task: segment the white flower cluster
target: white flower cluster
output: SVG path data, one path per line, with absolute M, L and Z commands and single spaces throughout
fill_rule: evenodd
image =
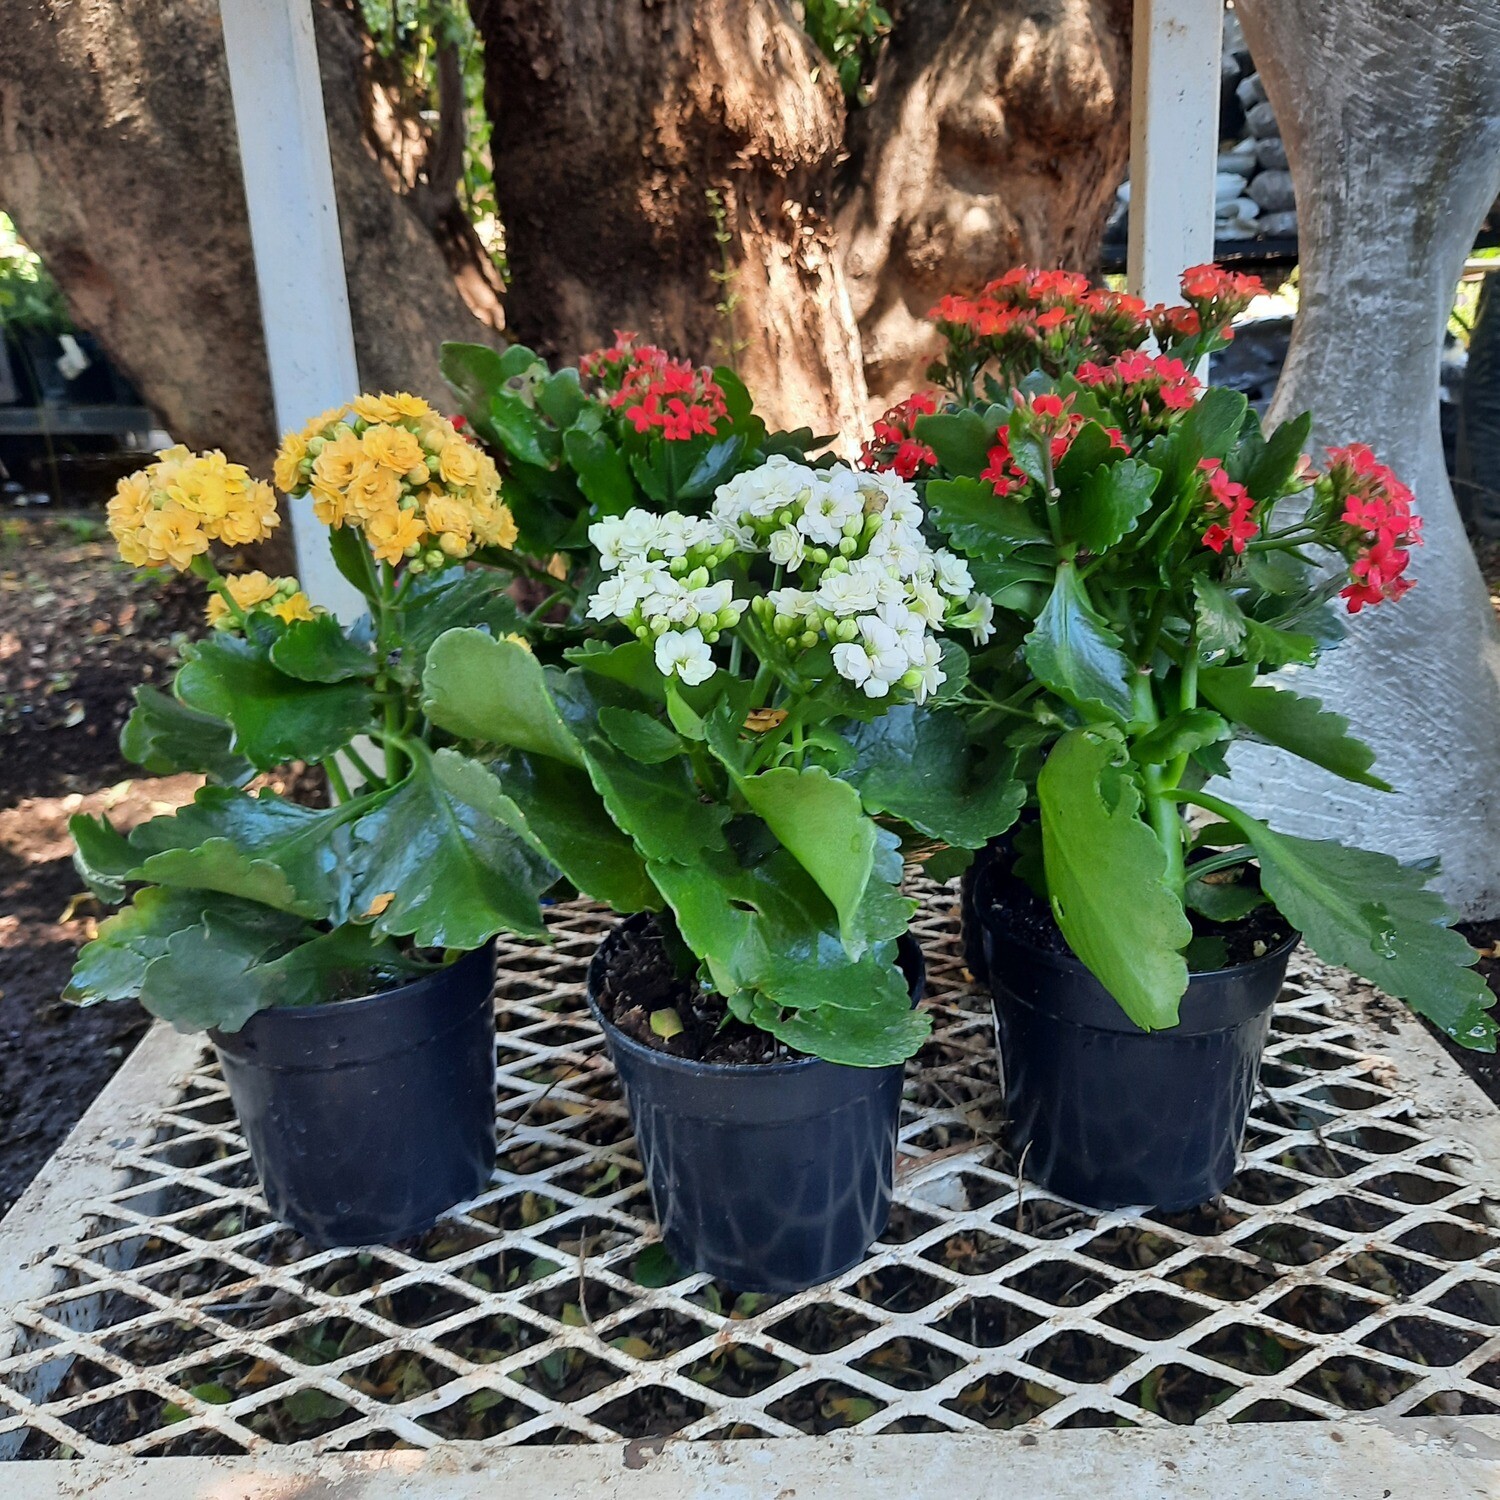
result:
M 755 604 L 757 614 L 777 638 L 809 649 L 821 639 L 831 643 L 834 670 L 872 698 L 885 697 L 898 684 L 921 702 L 946 680 L 935 635 L 960 600 L 971 597 L 974 585 L 966 563 L 951 552 L 930 549 L 921 531 L 923 512 L 912 485 L 889 472 L 860 472 L 841 465 L 818 471 L 775 456 L 763 466 L 737 476 L 717 491 L 713 514 L 752 550 L 762 551 L 787 574 L 798 574 L 798 586 L 776 587 Z
M 721 631 L 737 625 L 748 604 L 733 597 L 732 581 L 711 581 L 712 573 L 734 552 L 765 556 L 778 571 L 777 585 L 751 603 L 758 621 L 788 651 L 807 650 L 824 640 L 831 646 L 834 670 L 873 699 L 887 696 L 898 685 L 921 702 L 945 681 L 936 633 L 947 624 L 967 626 L 981 644 L 991 634 L 989 599 L 975 593 L 967 564 L 949 551 L 930 548 L 921 532 L 923 512 L 912 485 L 889 472 L 865 473 L 840 464 L 820 471 L 778 455 L 718 487 L 710 516 L 635 511 L 591 525 L 589 535 L 609 576 L 592 596 L 587 614 L 594 619 L 617 618 L 642 639 L 653 638 L 658 669 L 691 684 L 706 680 L 716 670 L 710 649 Z
M 736 543 L 713 518 L 632 509 L 623 516 L 592 524 L 588 535 L 608 576 L 589 600 L 588 616 L 593 619 L 617 618 L 641 638 L 655 637 L 654 658 L 661 673 L 694 685 L 707 679 L 716 669 L 710 649 L 721 631 L 736 624 L 746 608 L 745 601 L 734 599 L 732 581 L 710 582 L 710 571 L 736 550 Z

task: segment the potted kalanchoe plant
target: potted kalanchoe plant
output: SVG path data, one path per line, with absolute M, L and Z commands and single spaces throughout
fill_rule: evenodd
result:
M 889 712 L 920 712 L 962 681 L 964 650 L 942 632 L 968 615 L 972 585 L 962 560 L 927 543 L 916 493 L 900 478 L 766 452 L 763 429 L 732 462 L 736 470 L 690 508 L 667 497 L 592 520 L 574 562 L 594 583 L 583 607 L 596 637 L 566 651 L 563 667 L 480 631 L 455 629 L 436 641 L 426 659 L 424 713 L 475 756 L 487 756 L 549 857 L 576 886 L 630 915 L 602 944 L 589 972 L 589 997 L 623 1081 L 664 1242 L 678 1262 L 748 1290 L 788 1290 L 818 1283 L 858 1260 L 882 1229 L 889 1210 L 903 1063 L 930 1029 L 920 1010 L 921 956 L 906 931 L 914 903 L 901 894 L 901 840 L 873 815 L 922 792 L 920 773 L 883 763 L 887 786 L 866 798 L 854 783 L 860 731 Z M 642 448 L 625 472 L 656 487 L 655 461 L 682 477 L 696 468 Z M 610 408 L 647 433 L 654 412 L 629 399 Z M 974 846 L 1010 822 L 1010 811 L 973 830 Z M 655 441 L 726 440 L 652 432 Z
M 210 633 L 187 646 L 169 693 L 143 685 L 122 738 L 127 755 L 153 772 L 198 771 L 209 778 L 190 805 L 121 834 L 104 819 L 73 819 L 79 869 L 102 900 L 125 905 L 80 953 L 69 993 L 84 1002 L 137 997 L 152 1014 L 213 1039 L 272 1212 L 318 1243 L 385 1242 L 414 1232 L 486 1185 L 494 1161 L 492 940 L 499 931 L 541 936 L 539 896 L 557 876 L 488 768 L 448 747 L 420 712 L 419 671 L 427 646 L 456 621 L 507 634 L 519 623 L 507 573 L 462 565 L 478 548 L 506 548 L 516 534 L 491 460 L 418 397 L 365 395 L 287 438 L 275 469 L 282 490 L 311 495 L 340 567 L 365 597 L 369 614 L 350 624 L 314 609 L 292 579 L 220 575 L 210 544 L 253 544 L 278 523 L 273 491 L 221 455 L 172 450 L 120 484 L 108 521 L 127 562 L 191 571 L 210 586 Z M 255 776 L 295 760 L 323 766 L 335 800 L 320 808 L 246 786 Z
M 1311 422 L 1306 415 L 1266 435 L 1240 393 L 1202 387 L 1194 372 L 1259 286 L 1209 266 L 1184 273 L 1185 306 L 1154 309 L 1067 272 L 1016 270 L 972 298 L 947 298 L 933 311 L 947 349 L 932 375 L 942 386 L 886 414 L 865 461 L 914 479 L 938 534 L 965 559 L 989 605 L 967 684 L 954 704 L 974 736 L 1007 746 L 1028 796 L 1024 815 L 981 867 L 966 896 L 995 996 L 1013 1145 L 1030 1178 L 1096 1207 L 1146 1202 L 1178 1209 L 1218 1193 L 1231 1177 L 1271 1011 L 1296 939 L 1399 997 L 1468 1047 L 1494 1047 L 1489 993 L 1423 866 L 1275 829 L 1236 805 L 1227 750 L 1237 737 L 1267 741 L 1351 780 L 1384 787 L 1345 721 L 1271 672 L 1310 665 L 1340 636 L 1339 615 L 1400 599 L 1420 525 L 1408 490 L 1360 444 L 1331 451 L 1318 470 L 1302 455 Z

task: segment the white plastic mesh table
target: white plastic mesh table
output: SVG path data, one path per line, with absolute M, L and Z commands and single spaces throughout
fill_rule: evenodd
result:
M 866 1261 L 833 1284 L 790 1297 L 749 1297 L 672 1267 L 661 1251 L 618 1086 L 582 997 L 583 969 L 610 917 L 580 902 L 553 910 L 554 946 L 501 945 L 498 982 L 500 1162 L 491 1188 L 432 1231 L 398 1247 L 316 1252 L 268 1217 L 211 1052 L 159 1031 L 0 1230 L 10 1327 L 0 1320 L 0 1458 L 0 1478 L 98 1465 L 117 1475 L 175 1457 L 297 1462 L 403 1449 L 531 1448 L 680 1439 L 761 1451 L 848 1428 L 857 1436 L 1103 1428 L 1167 1434 L 1175 1427 L 1410 1418 L 1423 1430 L 1500 1431 L 1500 1424 L 1449 1422 L 1500 1414 L 1500 1235 L 1493 1226 L 1493 1110 L 1391 1005 L 1300 960 L 1278 1008 L 1239 1177 L 1220 1201 L 1186 1215 L 1093 1214 L 1019 1181 L 1003 1144 L 990 1008 L 961 969 L 953 891 L 925 884 L 917 930 L 927 955 L 934 1037 L 909 1070 L 893 1223 Z

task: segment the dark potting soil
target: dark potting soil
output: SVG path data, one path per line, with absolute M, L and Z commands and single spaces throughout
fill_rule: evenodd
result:
M 992 886 L 1002 926 L 1019 940 L 1050 954 L 1073 956 L 1046 902 L 1019 878 L 997 875 Z M 1292 928 L 1273 907 L 1265 904 L 1237 923 L 1220 923 L 1195 912 L 1188 912 L 1195 938 L 1219 939 L 1226 949 L 1226 968 L 1253 962 L 1290 935 Z
M 655 924 L 618 928 L 612 938 L 614 959 L 605 970 L 601 992 L 596 998 L 604 1015 L 631 1039 L 673 1056 L 699 1062 L 723 1064 L 763 1064 L 791 1060 L 801 1056 L 765 1032 L 736 1020 L 728 1011 L 722 998 L 681 977 Z M 651 1028 L 651 1014 L 668 1009 L 675 1011 L 684 1029 L 668 1039 Z

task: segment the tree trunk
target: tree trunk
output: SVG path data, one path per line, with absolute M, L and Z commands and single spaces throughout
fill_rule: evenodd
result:
M 1283 828 L 1310 836 L 1356 840 L 1406 858 L 1441 855 L 1444 893 L 1469 916 L 1495 915 L 1500 901 L 1500 637 L 1446 477 L 1438 420 L 1438 365 L 1456 281 L 1482 216 L 1500 189 L 1500 12 L 1490 0 L 1429 0 L 1396 6 L 1361 0 L 1238 0 L 1236 8 L 1282 129 L 1296 187 L 1301 249 L 1301 303 L 1292 345 L 1271 415 L 1272 421 L 1311 407 L 1320 444 L 1364 439 L 1413 486 L 1424 522 L 1427 545 L 1414 554 L 1412 572 L 1419 585 L 1405 600 L 1357 616 L 1350 638 L 1306 684 L 1352 720 L 1352 729 L 1377 749 L 1377 768 L 1398 790 L 1394 797 L 1358 789 L 1278 755 L 1251 752 L 1242 764 L 1261 778 L 1259 799 Z
M 0 204 L 56 277 L 78 322 L 96 333 L 174 437 L 194 447 L 218 447 L 265 473 L 277 441 L 217 0 L 0 0 Z M 364 133 L 361 100 L 364 43 L 344 5 L 315 5 L 324 93 L 361 380 L 372 388 L 410 388 L 442 401 L 446 389 L 437 368 L 438 339 L 485 335 L 458 293 L 439 244 L 386 178 Z
M 1020 263 L 1089 267 L 1096 257 L 1104 223 L 1129 159 L 1131 0 L 911 0 L 900 11 L 875 79 L 873 102 L 852 119 L 848 196 L 838 220 L 848 284 L 861 335 L 866 379 L 877 412 L 921 385 L 939 345 L 924 314 L 945 292 L 973 292 L 1000 272 Z
M 684 356 L 735 365 L 772 421 L 833 432 L 862 420 L 865 398 L 855 327 L 834 242 L 829 205 L 835 166 L 842 144 L 842 104 L 835 82 L 782 0 L 476 0 L 471 11 L 486 48 L 487 104 L 498 143 L 494 172 L 510 272 L 506 322 L 519 339 L 551 357 L 569 358 L 608 341 L 615 327 L 628 327 Z M 724 242 L 718 244 L 711 191 L 721 195 Z

